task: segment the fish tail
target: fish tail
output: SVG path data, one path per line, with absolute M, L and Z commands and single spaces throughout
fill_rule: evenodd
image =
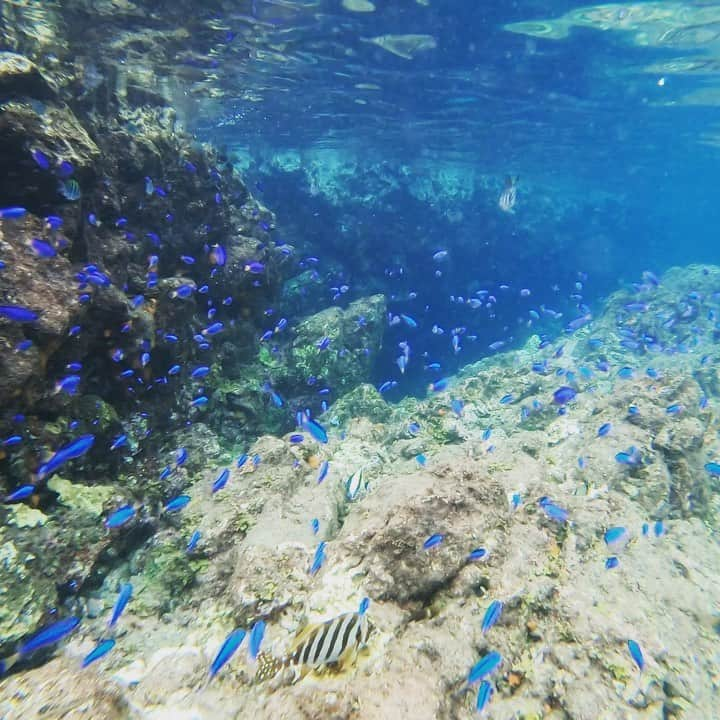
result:
M 259 652 L 257 657 L 258 667 L 255 678 L 257 682 L 262 682 L 270 679 L 276 675 L 283 667 L 285 663 L 284 662 L 265 652 Z

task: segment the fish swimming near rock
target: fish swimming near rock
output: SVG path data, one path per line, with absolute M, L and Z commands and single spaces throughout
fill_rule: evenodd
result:
M 508 213 L 513 213 L 517 198 L 517 185 L 519 181 L 519 177 L 506 176 L 504 188 L 498 200 L 498 205 L 501 210 Z
M 310 672 L 326 667 L 341 667 L 355 659 L 360 650 L 366 646 L 372 626 L 365 613 L 349 612 L 323 622 L 308 624 L 295 637 L 286 655 L 281 660 L 261 651 L 258 655 L 258 669 L 255 681 L 262 682 L 272 678 L 285 668 L 292 667 L 295 672 L 295 679 L 300 679 Z

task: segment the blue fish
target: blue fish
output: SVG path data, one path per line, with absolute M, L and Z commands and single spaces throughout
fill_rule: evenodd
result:
M 252 660 L 256 659 L 259 653 L 261 644 L 264 637 L 266 626 L 264 620 L 258 620 L 253 626 L 250 633 L 248 648 L 249 654 Z
M 222 645 L 214 659 L 210 667 L 210 678 L 211 680 L 231 658 L 241 644 L 246 634 L 245 630 L 239 628 L 232 631 L 228 636 Z
M 720 463 L 714 462 L 710 462 L 704 465 L 704 469 L 711 475 L 716 477 L 720 477 Z
M 224 323 L 220 322 L 216 322 L 201 331 L 203 336 L 212 336 L 217 334 L 224 330 Z
M 489 681 L 483 680 L 479 686 L 476 704 L 476 711 L 480 713 L 484 712 L 491 699 L 493 691 L 493 686 Z
M 608 529 L 604 534 L 604 540 L 607 545 L 611 545 L 616 544 L 628 539 L 627 528 L 620 526 L 616 526 Z
M 427 463 L 427 459 L 425 455 L 422 453 L 420 453 L 414 457 L 416 461 L 420 467 L 425 467 Z
M 442 378 L 432 383 L 430 383 L 429 388 L 432 392 L 441 392 L 448 388 L 450 382 L 450 378 Z
M 510 393 L 509 393 L 505 395 L 499 401 L 501 405 L 504 405 L 509 404 L 513 402 L 514 396 Z
M 477 663 L 473 667 L 470 671 L 468 677 L 468 683 L 472 684 L 492 673 L 502 662 L 502 656 L 497 651 L 492 651 L 487 654 Z
M 640 670 L 641 672 L 644 668 L 645 663 L 642 651 L 639 645 L 635 640 L 629 639 L 627 643 L 630 654 L 632 658 Z
M 619 566 L 619 559 L 615 556 L 611 556 L 606 559 L 605 564 L 605 569 L 613 569 Z
M 21 323 L 28 323 L 36 321 L 39 316 L 36 312 L 25 307 L 17 305 L 0 305 L 0 317 L 4 318 L 11 321 Z
M 312 530 L 315 535 L 319 532 L 320 526 L 319 520 L 317 518 L 313 518 L 311 525 Z
M 168 513 L 172 513 L 177 512 L 185 508 L 191 500 L 190 496 L 186 495 L 179 495 L 168 502 L 165 506 L 164 510 Z
M 190 406 L 195 408 L 204 406 L 208 404 L 209 400 L 205 395 L 196 398 L 190 402 Z
M 311 434 L 314 439 L 322 443 L 328 443 L 328 436 L 326 431 L 320 423 L 310 418 L 305 418 L 302 427 Z
M 54 472 L 68 460 L 78 458 L 87 453 L 94 443 L 95 436 L 91 434 L 87 434 L 79 437 L 72 442 L 62 447 L 45 463 L 38 468 L 37 474 L 40 479 L 43 479 Z
M 326 543 L 324 542 L 320 542 L 316 550 L 312 564 L 309 571 L 310 575 L 313 576 L 320 570 L 325 559 L 325 549 Z
M 612 427 L 611 423 L 608 422 L 603 424 L 598 428 L 597 434 L 599 438 L 607 435 L 610 431 Z
M 475 549 L 470 552 L 467 559 L 470 561 L 478 560 L 484 558 L 487 554 L 487 549 L 480 547 Z
M 443 542 L 445 535 L 437 533 L 432 535 L 425 540 L 423 544 L 423 549 L 428 550 L 437 546 Z
M 365 597 L 361 600 L 358 611 L 359 615 L 364 615 L 367 611 L 369 607 L 370 603 L 370 599 L 367 597 Z
M 210 371 L 210 367 L 206 366 L 199 366 L 193 370 L 191 374 L 191 378 L 196 379 L 204 378 Z
M 238 457 L 236 464 L 237 468 L 242 468 L 246 463 L 249 458 L 247 454 L 243 454 Z
M 186 553 L 192 553 L 196 548 L 198 543 L 201 538 L 201 534 L 199 530 L 195 530 L 192 534 L 188 543 L 186 547 Z
M 116 624 L 132 596 L 133 588 L 132 584 L 126 583 L 121 586 L 119 594 L 112 612 L 111 617 L 108 623 L 108 627 L 111 628 Z
M 57 256 L 57 251 L 53 245 L 38 238 L 33 238 L 30 243 L 31 246 L 36 255 L 43 258 L 51 258 Z
M 548 497 L 543 497 L 538 501 L 538 505 L 542 508 L 548 518 L 554 521 L 562 524 L 567 522 L 569 514 L 567 510 L 555 504 Z
M 66 637 L 77 628 L 80 623 L 80 618 L 73 616 L 60 620 L 44 628 L 19 646 L 17 651 L 19 656 L 24 656 L 32 653 L 40 649 L 56 643 Z
M 218 475 L 212 486 L 212 492 L 213 494 L 217 492 L 225 487 L 229 478 L 230 470 L 226 468 Z
M 4 498 L 3 503 L 14 503 L 26 499 L 35 493 L 36 489 L 35 485 L 29 484 L 21 486 Z
M 576 396 L 576 391 L 572 388 L 568 386 L 562 386 L 553 392 L 553 402 L 558 405 L 564 405 L 573 400 Z
M 115 529 L 123 526 L 133 518 L 135 514 L 135 508 L 131 505 L 126 505 L 119 508 L 109 515 L 105 522 L 105 527 L 109 529 Z
M 481 626 L 481 631 L 483 635 L 492 627 L 493 627 L 500 617 L 503 610 L 503 603 L 495 599 L 488 607 L 484 615 Z
M 317 484 L 319 484 L 327 477 L 329 469 L 329 461 L 324 460 L 321 465 L 319 471 L 317 480 Z
M 289 442 L 292 444 L 298 444 L 303 442 L 305 437 L 301 434 L 292 434 L 289 438 Z
M 0 220 L 6 220 L 19 219 L 25 216 L 27 212 L 26 208 L 20 207 L 7 207 L 5 208 L 0 208 Z
M 50 161 L 47 155 L 42 151 L 38 149 L 34 149 L 31 151 L 31 155 L 36 164 L 43 170 L 48 170 L 50 166 Z
M 102 641 L 83 659 L 81 667 L 85 668 L 96 661 L 100 659 L 110 652 L 115 646 L 115 639 L 107 639 Z

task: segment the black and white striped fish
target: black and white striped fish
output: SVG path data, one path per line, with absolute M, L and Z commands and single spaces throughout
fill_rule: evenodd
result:
M 356 655 L 366 644 L 371 627 L 366 615 L 357 612 L 343 614 L 323 622 L 308 625 L 296 636 L 286 656 L 280 659 L 261 652 L 258 656 L 258 670 L 255 679 L 260 682 L 270 679 L 284 668 L 294 666 L 297 674 L 301 675 L 324 666 L 335 664 L 340 665 Z
M 507 176 L 505 180 L 505 187 L 499 198 L 498 205 L 503 212 L 513 213 L 517 197 L 517 185 L 520 177 L 515 177 Z

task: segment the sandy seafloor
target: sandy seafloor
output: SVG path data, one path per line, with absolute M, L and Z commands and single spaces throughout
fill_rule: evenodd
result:
M 290 718 L 425 719 L 474 717 L 477 685 L 467 688 L 468 670 L 489 650 L 499 651 L 504 661 L 490 677 L 496 690 L 483 715 L 490 718 L 601 720 L 720 717 L 720 548 L 717 541 L 719 483 L 703 467 L 720 457 L 718 435 L 717 356 L 712 315 L 720 269 L 692 267 L 668 272 L 660 286 L 616 293 L 591 324 L 541 350 L 536 336 L 521 350 L 499 354 L 464 369 L 445 392 L 388 407 L 369 387 L 354 392 L 365 412 L 338 426 L 333 407 L 322 420 L 330 432 L 330 443 L 292 447 L 286 438 L 261 437 L 251 450 L 263 458 L 254 471 L 233 469 L 226 490 L 211 496 L 215 467 L 189 490 L 192 500 L 182 517 L 150 541 L 162 544 L 197 526 L 203 534 L 201 572 L 176 607 L 158 612 L 151 585 L 125 568 L 137 591 L 119 625 L 115 650 L 84 671 L 79 664 L 104 632 L 105 614 L 85 618 L 79 630 L 44 665 L 8 676 L 0 686 L 0 717 L 9 720 L 35 718 L 132 718 L 161 719 Z M 303 620 L 322 620 L 356 609 L 365 595 L 372 600 L 367 614 L 375 627 L 366 650 L 343 672 L 313 673 L 293 684 L 283 675 L 270 683 L 256 684 L 245 644 L 212 681 L 207 682 L 209 664 L 229 630 L 262 617 L 268 622 L 264 649 L 280 657 Z M 639 354 L 619 346 L 618 319 L 625 326 L 653 325 L 664 350 Z M 576 397 L 560 415 L 552 392 L 568 380 L 555 374 L 558 367 L 575 373 Z M 485 634 L 480 631 L 484 612 L 494 598 L 505 603 L 501 620 Z M 568 511 L 568 523 L 550 520 L 536 501 L 544 495 Z M 346 498 L 345 481 L 362 467 L 367 485 L 353 502 Z M 307 571 L 319 540 L 327 541 L 325 564 L 314 578 Z M 630 539 L 611 550 L 605 545 L 604 531 L 624 525 Z M 643 458 L 635 467 L 618 462 L 615 455 L 634 446 Z M 628 652 L 627 640 L 638 641 L 646 662 L 641 673 Z M 644 313 L 623 313 L 622 306 L 637 297 L 648 305 Z M 322 458 L 331 461 L 327 479 L 317 485 L 317 467 Z M 424 551 L 423 542 L 435 532 L 446 535 L 441 545 Z M 548 374 L 531 373 L 531 362 L 548 358 Z M 485 559 L 468 561 L 468 553 L 479 546 L 488 549 Z M 460 418 L 449 408 L 452 397 L 465 401 Z M 677 319 L 666 329 L 656 318 L 669 314 Z M 618 568 L 605 569 L 608 555 L 619 557 Z M 595 368 L 600 356 L 611 364 L 607 373 Z M 630 379 L 617 376 L 623 365 L 634 369 Z M 510 499 L 518 492 L 523 503 L 514 510 Z M 604 346 L 594 349 L 587 339 L 602 338 Z M 415 437 L 407 428 L 413 420 L 421 426 Z M 310 525 L 315 516 L 321 523 L 316 537 Z M 598 428 L 609 421 L 611 430 L 599 437 Z M 698 291 L 701 300 L 687 301 L 689 291 Z M 423 468 L 415 458 L 420 452 L 428 459 Z M 521 406 L 532 411 L 521 421 Z M 512 403 L 498 402 L 512 392 Z

